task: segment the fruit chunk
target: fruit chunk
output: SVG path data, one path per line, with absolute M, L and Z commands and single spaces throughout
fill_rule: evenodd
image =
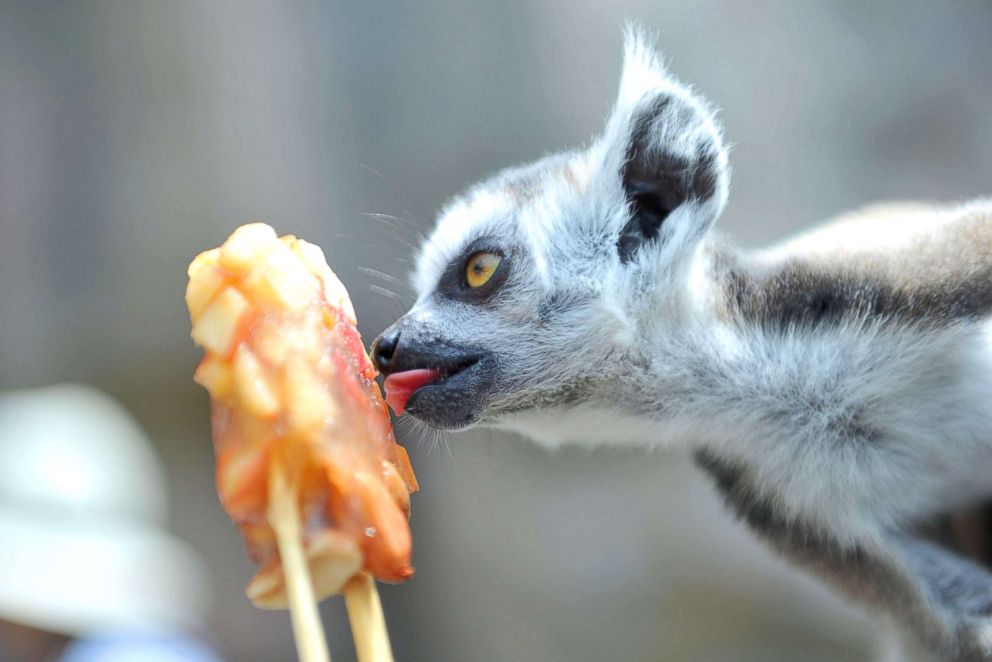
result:
M 199 318 L 209 302 L 225 283 L 224 274 L 214 266 L 217 256 L 218 250 L 214 249 L 198 256 L 191 264 L 188 271 L 190 277 L 185 294 L 186 301 L 192 318 Z
M 219 264 L 224 268 L 231 271 L 244 271 L 248 270 L 261 260 L 265 253 L 272 248 L 277 238 L 274 230 L 265 223 L 252 223 L 237 228 L 219 250 Z
M 234 384 L 229 365 L 217 359 L 211 357 L 203 360 L 194 373 L 194 381 L 207 389 L 212 397 L 221 398 L 229 395 Z
M 324 531 L 309 542 L 305 550 L 316 595 L 327 596 L 337 592 L 362 568 L 362 553 L 358 546 L 348 537 L 333 531 Z M 281 564 L 274 558 L 252 578 L 246 590 L 247 595 L 255 605 L 267 609 L 284 609 L 288 607 L 284 575 Z
M 285 379 L 287 399 L 287 421 L 291 430 L 298 434 L 318 434 L 327 421 L 340 415 L 328 393 L 322 389 L 316 376 L 311 368 L 300 359 L 295 359 L 287 362 L 285 370 Z
M 260 363 L 252 351 L 242 344 L 235 354 L 233 365 L 233 373 L 241 405 L 248 413 L 260 418 L 268 418 L 275 415 L 280 410 L 280 402 L 272 386 L 263 371 Z
M 227 355 L 233 346 L 235 338 L 242 323 L 244 314 L 249 310 L 249 303 L 239 291 L 233 288 L 226 288 L 214 297 L 210 304 L 194 322 L 191 334 L 194 341 L 209 351 L 221 355 Z
M 300 311 L 311 301 L 316 284 L 314 277 L 295 254 L 281 242 L 277 242 L 264 253 L 264 257 L 251 271 L 243 283 L 253 297 L 261 298 L 271 305 L 294 311 Z

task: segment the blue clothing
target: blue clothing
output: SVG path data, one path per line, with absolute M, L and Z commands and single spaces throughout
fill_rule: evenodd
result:
M 221 658 L 205 643 L 193 637 L 182 634 L 153 634 L 113 633 L 74 641 L 64 651 L 57 662 L 222 662 Z

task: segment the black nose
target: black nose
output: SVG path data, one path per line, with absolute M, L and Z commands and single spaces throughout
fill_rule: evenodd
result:
M 378 370 L 385 375 L 389 375 L 392 369 L 394 356 L 398 345 L 400 334 L 399 330 L 394 328 L 389 328 L 380 335 L 373 343 L 371 349 L 371 357 L 373 362 Z

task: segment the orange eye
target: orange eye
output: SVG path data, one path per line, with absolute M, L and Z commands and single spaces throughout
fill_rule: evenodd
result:
M 490 280 L 499 266 L 502 258 L 498 255 L 490 252 L 481 251 L 472 255 L 468 260 L 466 266 L 465 278 L 468 287 L 475 289 L 482 286 Z

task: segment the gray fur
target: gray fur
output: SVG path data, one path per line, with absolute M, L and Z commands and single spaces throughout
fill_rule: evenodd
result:
M 902 205 L 871 208 L 775 247 L 752 253 L 741 252 L 710 232 L 728 197 L 729 168 L 721 131 L 708 104 L 669 75 L 642 37 L 630 33 L 619 97 L 602 135 L 587 147 L 503 172 L 451 201 L 417 262 L 415 306 L 392 328 L 405 369 L 481 356 L 475 366 L 412 395 L 410 413 L 436 426 L 457 429 L 479 424 L 519 432 L 547 445 L 617 443 L 690 449 L 739 517 L 785 558 L 825 579 L 858 603 L 894 617 L 909 644 L 946 660 L 992 660 L 992 574 L 960 553 L 976 545 L 926 540 L 915 533 L 920 525 L 992 497 L 992 201 L 959 206 Z M 499 290 L 479 297 L 456 283 L 469 252 L 484 237 L 505 255 Z

